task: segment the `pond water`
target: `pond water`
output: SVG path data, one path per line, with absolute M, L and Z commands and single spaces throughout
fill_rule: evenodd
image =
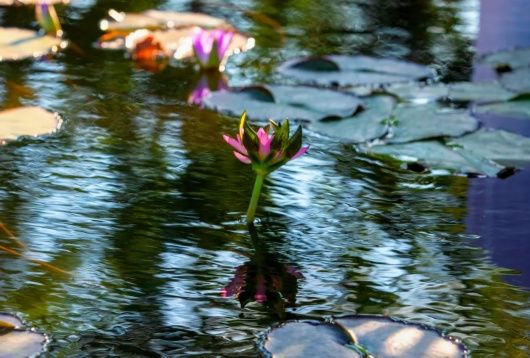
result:
M 0 251 L 0 311 L 16 312 L 52 337 L 49 355 L 61 357 L 255 356 L 257 335 L 284 318 L 327 316 L 346 313 L 386 314 L 436 327 L 462 339 L 476 357 L 524 357 L 530 355 L 530 270 L 528 259 L 529 174 L 523 170 L 507 180 L 420 175 L 368 157 L 315 132 L 306 131 L 305 140 L 311 147 L 311 153 L 275 172 L 265 184 L 255 236 L 250 234 L 242 221 L 254 178 L 249 169 L 235 160 L 219 135 L 234 132 L 238 120 L 188 105 L 186 101 L 197 80 L 190 65 L 182 64 L 154 74 L 137 68 L 119 52 L 97 50 L 93 45 L 100 34 L 96 24 L 110 9 L 137 11 L 153 8 L 204 12 L 226 18 L 256 38 L 257 48 L 230 61 L 226 74 L 233 86 L 274 80 L 273 67 L 287 58 L 301 54 L 354 53 L 399 57 L 434 66 L 444 81 L 468 80 L 483 76 L 473 63 L 473 42 L 481 35 L 481 10 L 479 0 L 427 1 L 423 0 L 241 1 L 228 5 L 222 1 L 79 1 L 60 11 L 66 35 L 74 44 L 54 59 L 0 64 L 0 98 L 3 108 L 34 104 L 61 113 L 66 123 L 58 134 L 42 139 L 23 140 L 0 148 L 0 221 L 27 245 L 26 255 L 72 272 L 71 277 Z M 254 302 L 241 308 L 237 299 L 220 295 L 241 266 L 275 275 L 283 268 L 296 269 L 304 278 L 288 282 L 297 307 L 273 308 Z M 4 26 L 27 26 L 33 19 L 32 9 L 1 8 L 0 23 Z M 529 122 L 497 124 L 530 136 Z M 12 245 L 8 235 L 0 233 L 0 245 Z M 524 1 L 514 1 L 514 5 L 527 12 Z M 490 35 L 480 43 L 500 42 Z M 496 118 L 483 118 L 489 124 L 496 127 Z M 283 27 L 272 27 L 270 18 Z M 527 31 L 520 41 L 528 41 Z

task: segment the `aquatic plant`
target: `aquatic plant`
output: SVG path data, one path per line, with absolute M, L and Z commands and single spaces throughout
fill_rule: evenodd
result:
M 215 91 L 224 90 L 228 89 L 227 80 L 222 73 L 216 72 L 209 72 L 205 74 L 201 74 L 200 78 L 193 90 L 190 94 L 188 98 L 188 103 L 203 107 L 203 99 L 209 97 L 211 93 Z
M 48 3 L 49 2 L 45 0 L 41 0 L 36 3 L 35 9 L 36 19 L 40 26 L 46 34 L 58 37 L 61 37 L 63 33 L 61 25 L 55 9 L 53 5 Z
M 203 69 L 214 70 L 221 70 L 224 63 L 229 55 L 229 51 L 230 45 L 234 36 L 234 32 L 229 30 L 220 29 L 210 30 L 205 30 L 199 27 L 195 29 L 192 42 L 194 55 L 197 61 Z
M 309 147 L 302 147 L 302 129 L 299 125 L 293 136 L 289 137 L 290 128 L 288 119 L 278 124 L 271 120 L 268 126 L 260 128 L 257 132 L 250 126 L 246 120 L 246 112 L 241 115 L 239 131 L 235 139 L 227 135 L 223 135 L 224 140 L 234 149 L 234 154 L 237 159 L 246 164 L 251 164 L 256 174 L 256 178 L 249 206 L 247 212 L 247 224 L 253 223 L 256 210 L 264 179 L 270 173 L 284 165 L 289 161 L 297 158 L 304 154 L 308 151 Z

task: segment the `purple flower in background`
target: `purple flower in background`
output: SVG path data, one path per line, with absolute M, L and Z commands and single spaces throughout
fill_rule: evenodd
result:
M 213 30 L 205 30 L 201 28 L 196 28 L 192 41 L 193 49 L 195 57 L 200 65 L 205 69 L 209 69 L 222 70 L 222 66 L 229 54 L 229 50 L 234 34 L 234 32 L 230 30 L 217 29 Z
M 227 80 L 223 75 L 217 72 L 217 73 L 208 72 L 208 73 L 202 75 L 199 80 L 195 88 L 189 96 L 187 102 L 198 106 L 202 106 L 203 99 L 209 96 L 212 92 L 221 90 L 228 89 Z

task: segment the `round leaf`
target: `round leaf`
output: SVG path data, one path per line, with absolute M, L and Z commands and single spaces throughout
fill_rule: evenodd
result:
M 35 356 L 41 353 L 44 349 L 47 343 L 47 337 L 43 334 L 30 331 L 12 330 L 0 335 L 0 358 L 22 358 Z
M 50 53 L 56 52 L 61 48 L 65 46 L 67 43 L 58 38 L 46 35 L 42 36 L 36 32 L 31 30 L 15 28 L 0 28 L 0 61 L 4 61 L 19 60 L 32 57 L 40 57 Z
M 62 121 L 58 115 L 38 107 L 20 107 L 0 112 L 0 144 L 4 144 L 7 140 L 14 140 L 21 136 L 36 136 L 53 133 L 60 127 Z

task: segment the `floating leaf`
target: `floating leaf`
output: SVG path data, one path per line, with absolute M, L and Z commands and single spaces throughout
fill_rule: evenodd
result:
M 466 82 L 450 83 L 448 96 L 450 100 L 459 101 L 491 102 L 494 101 L 503 101 L 511 99 L 517 96 L 517 94 L 504 88 L 497 82 L 478 83 Z
M 530 98 L 521 98 L 506 102 L 502 102 L 476 106 L 474 110 L 477 113 L 489 113 L 504 116 L 526 119 L 530 119 Z
M 342 358 L 361 358 L 361 355 L 346 347 L 349 342 L 349 338 L 334 325 L 315 322 L 290 322 L 271 330 L 264 341 L 263 349 L 274 358 L 283 358 L 329 357 Z
M 448 96 L 449 90 L 446 85 L 438 83 L 429 85 L 413 82 L 414 83 L 397 84 L 386 87 L 385 92 L 389 93 L 403 100 L 418 103 L 424 103 L 434 101 Z
M 526 68 L 520 69 L 511 72 L 506 73 L 501 76 L 500 81 L 504 87 L 510 90 L 521 94 L 524 93 L 530 93 L 530 68 Z
M 15 28 L 0 28 L 0 61 L 10 61 L 19 60 L 32 57 L 37 58 L 48 54 L 53 53 L 66 46 L 66 42 L 58 38 L 46 35 L 42 36 L 36 32 L 31 30 Z
M 104 31 L 125 31 L 129 32 L 140 29 L 147 29 L 154 30 L 159 29 L 180 28 L 198 26 L 204 28 L 233 28 L 230 24 L 224 20 L 204 14 L 187 12 L 177 12 L 150 10 L 139 13 L 122 13 L 110 9 L 109 14 L 110 20 L 102 20 L 99 27 Z
M 331 86 L 378 85 L 384 85 L 399 82 L 406 82 L 428 78 L 432 76 L 432 72 L 428 67 L 398 60 L 374 58 L 365 56 L 354 56 L 332 55 L 331 56 L 296 59 L 288 61 L 279 67 L 278 71 L 283 74 L 293 78 L 305 84 L 313 84 Z
M 525 49 L 520 49 L 504 51 L 499 52 L 490 54 L 485 56 L 482 60 L 482 62 L 491 66 L 499 70 L 514 69 L 523 67 L 530 66 L 530 48 Z
M 7 140 L 14 140 L 21 136 L 36 136 L 53 133 L 60 127 L 62 121 L 58 115 L 48 111 L 39 107 L 20 107 L 0 112 L 0 144 L 4 144 Z
M 382 358 L 399 357 L 432 358 L 461 358 L 467 356 L 463 346 L 441 335 L 436 331 L 427 329 L 421 326 L 395 321 L 389 318 L 381 317 L 367 317 L 359 316 L 357 317 L 351 317 L 339 318 L 335 320 L 336 324 L 346 331 L 359 344 L 374 357 Z
M 267 120 L 269 118 L 277 120 L 288 118 L 294 120 L 316 121 L 324 118 L 348 116 L 354 114 L 360 107 L 362 103 L 359 98 L 349 94 L 335 91 L 308 87 L 268 86 L 253 86 L 231 91 L 223 91 L 215 92 L 203 100 L 203 104 L 207 107 L 222 112 L 234 115 L 239 115 L 246 110 L 251 118 Z
M 425 139 L 449 136 L 449 137 L 460 136 L 466 133 L 476 130 L 478 127 L 478 122 L 465 111 L 438 108 L 436 105 L 429 104 L 420 106 L 401 106 L 396 109 L 394 113 L 394 120 L 396 125 L 393 129 L 393 136 L 387 141 L 390 143 L 402 143 Z
M 461 150 L 455 150 L 437 141 L 423 141 L 410 143 L 387 145 L 379 145 L 367 148 L 366 151 L 372 154 L 387 155 L 409 164 L 418 164 L 415 166 L 408 166 L 422 172 L 417 169 L 446 170 L 452 173 L 469 174 L 477 174 L 491 176 L 495 176 L 503 170 L 503 168 L 489 161 L 483 159 L 476 156 L 468 155 Z
M 17 317 L 13 315 L 6 313 L 4 313 L 0 312 L 0 329 L 13 329 L 22 328 L 24 325 L 22 321 Z
M 401 358 L 405 357 L 426 358 L 463 358 L 468 355 L 465 347 L 452 338 L 446 337 L 435 331 L 419 325 L 400 322 L 387 317 L 369 316 L 354 316 L 333 319 L 332 323 L 306 322 L 288 322 L 270 330 L 261 344 L 260 348 L 265 356 L 294 358 L 303 357 L 354 357 L 371 356 L 381 358 Z
M 515 165 L 526 164 L 530 162 L 530 138 L 516 134 L 500 130 L 493 130 L 481 129 L 478 131 L 462 137 L 453 139 L 450 143 L 461 147 L 466 150 L 488 159 L 504 165 Z
M 377 95 L 364 99 L 364 109 L 353 116 L 338 120 L 328 121 L 320 121 L 312 123 L 312 129 L 319 132 L 339 139 L 345 142 L 352 143 L 362 143 L 383 137 L 388 131 L 388 126 L 384 120 L 390 117 L 397 101 L 393 97 L 384 95 Z
M 4 334 L 0 333 L 0 358 L 22 358 L 35 356 L 43 352 L 47 343 L 47 337 L 43 334 L 37 332 L 18 330 L 11 330 Z

